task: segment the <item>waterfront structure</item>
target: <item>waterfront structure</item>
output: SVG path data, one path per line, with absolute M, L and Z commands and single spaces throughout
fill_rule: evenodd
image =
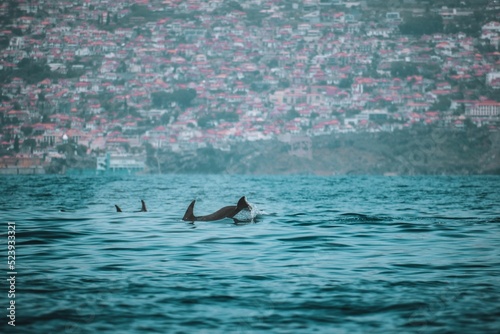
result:
M 108 152 L 103 156 L 97 157 L 96 173 L 99 174 L 117 173 L 122 174 L 133 174 L 137 173 L 144 172 L 146 165 L 145 167 L 144 157 L 140 156 L 133 155 L 125 153 L 114 153 Z

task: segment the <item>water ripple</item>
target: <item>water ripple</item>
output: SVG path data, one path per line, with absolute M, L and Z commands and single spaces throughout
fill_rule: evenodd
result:
M 365 177 L 166 175 L 162 176 L 62 177 L 44 176 L 3 178 L 0 184 L 1 217 L 16 222 L 16 266 L 18 283 L 16 297 L 18 328 L 27 333 L 146 333 L 199 333 L 330 333 L 333 327 L 339 333 L 495 332 L 499 327 L 500 263 L 499 258 L 500 230 L 498 204 L 500 200 L 500 179 L 496 177 Z M 231 221 L 185 223 L 181 219 L 187 206 L 194 197 L 207 210 L 233 204 L 243 194 L 256 206 L 260 215 L 255 223 L 236 225 Z M 141 198 L 146 200 L 149 212 L 137 212 Z M 120 204 L 125 212 L 116 213 L 113 204 Z M 0 236 L 5 241 L 7 234 L 5 229 Z

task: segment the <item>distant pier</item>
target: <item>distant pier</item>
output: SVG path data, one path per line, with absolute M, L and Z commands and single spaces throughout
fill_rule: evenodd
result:
M 45 174 L 45 167 L 42 163 L 41 159 L 37 157 L 23 156 L 18 156 L 14 157 L 10 156 L 0 157 L 0 175 L 14 175 L 37 174 Z
M 0 175 L 16 175 L 41 174 L 45 174 L 45 170 L 43 166 L 24 167 L 10 166 L 6 166 L 8 167 L 4 167 L 0 168 Z

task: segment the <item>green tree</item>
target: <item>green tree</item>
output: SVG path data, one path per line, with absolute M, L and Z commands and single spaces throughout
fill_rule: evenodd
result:
M 146 18 L 148 18 L 152 16 L 153 14 L 153 12 L 148 9 L 147 6 L 135 4 L 133 4 L 130 8 L 131 11 L 133 16 L 140 16 Z
M 404 20 L 406 21 L 399 26 L 400 32 L 405 35 L 413 35 L 417 36 L 426 35 L 443 32 L 443 26 L 444 28 L 442 17 L 439 15 L 428 15 L 421 17 L 411 17 Z
M 451 100 L 447 97 L 443 96 L 439 96 L 438 101 L 437 101 L 431 106 L 431 110 L 444 111 L 448 111 L 451 105 Z
M 348 77 L 349 78 L 344 78 L 340 80 L 339 84 L 339 88 L 346 89 L 350 89 L 353 83 L 353 82 L 352 78 Z
M 22 131 L 25 137 L 27 137 L 31 135 L 33 131 L 33 128 L 30 126 L 23 126 L 22 128 L 21 126 L 21 131 Z
M 195 99 L 197 95 L 196 90 L 192 89 L 181 89 L 172 93 L 172 99 L 176 102 L 182 107 L 184 108 L 189 107 L 193 99 Z
M 391 64 L 391 76 L 394 77 L 405 78 L 409 76 L 418 75 L 419 73 L 417 66 L 413 63 L 409 62 L 394 62 L 392 63 Z
M 164 91 L 160 91 L 158 92 L 154 92 L 151 94 L 151 98 L 153 107 L 158 108 L 163 108 L 167 106 L 172 100 L 172 94 L 168 93 Z
M 37 145 L 36 140 L 31 138 L 24 140 L 22 146 L 25 149 L 30 149 L 30 153 L 32 154 Z
M 197 122 L 198 126 L 203 129 L 211 128 L 212 123 L 214 120 L 214 116 L 213 118 L 210 114 L 206 114 L 199 117 L 198 116 Z
M 242 11 L 244 10 L 242 6 L 236 1 L 232 1 L 228 3 L 228 6 L 232 8 L 233 10 Z
M 287 120 L 292 120 L 298 117 L 300 117 L 300 115 L 293 106 L 289 111 L 288 109 L 287 116 Z
M 275 68 L 279 67 L 279 63 L 277 59 L 275 58 L 274 58 L 270 60 L 267 65 L 270 68 Z
M 229 122 L 238 122 L 239 120 L 239 116 L 237 113 L 233 112 L 220 112 L 216 114 L 216 119 L 221 120 L 223 120 Z
M 14 151 L 17 153 L 19 153 L 20 149 L 19 137 L 16 135 L 14 139 Z

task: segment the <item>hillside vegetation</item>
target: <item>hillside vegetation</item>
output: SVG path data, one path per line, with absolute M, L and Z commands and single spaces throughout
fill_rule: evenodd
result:
M 472 126 L 462 130 L 452 131 L 429 127 L 414 128 L 390 133 L 325 135 L 312 138 L 312 158 L 300 157 L 293 154 L 289 144 L 279 141 L 261 141 L 242 143 L 232 147 L 230 152 L 209 148 L 200 149 L 189 154 L 181 154 L 168 151 L 158 152 L 158 160 L 151 156 L 147 160 L 151 172 L 157 173 L 159 164 L 161 173 L 213 173 L 266 174 L 297 173 L 328 175 L 333 174 L 396 174 L 400 175 L 441 174 L 459 175 L 470 174 L 500 174 L 500 134 Z

